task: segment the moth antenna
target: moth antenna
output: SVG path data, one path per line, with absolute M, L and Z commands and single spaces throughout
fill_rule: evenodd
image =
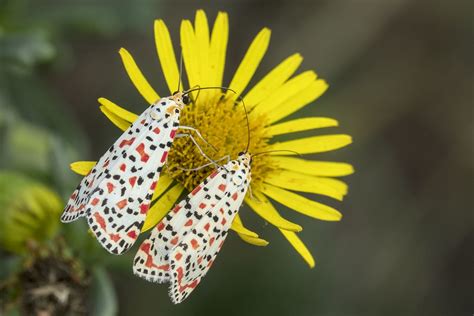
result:
M 178 85 L 178 89 L 175 91 L 180 91 L 181 80 L 182 74 L 183 62 L 182 47 L 181 45 L 180 56 L 179 72 Z
M 238 99 L 241 101 L 244 108 L 245 113 L 246 117 L 247 129 L 247 145 L 245 151 L 245 153 L 247 153 L 249 149 L 250 141 L 250 127 L 249 123 L 248 112 L 245 104 L 244 101 L 243 97 L 239 96 Z
M 254 157 L 259 155 L 266 154 L 274 152 L 289 152 L 299 155 L 297 156 L 301 156 L 301 154 L 295 151 L 291 150 L 269 150 L 271 151 L 267 151 L 258 153 L 251 155 L 251 157 Z

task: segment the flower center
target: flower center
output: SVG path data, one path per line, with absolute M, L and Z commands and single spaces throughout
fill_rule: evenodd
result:
M 248 139 L 248 131 L 244 108 L 241 104 L 237 104 L 232 100 L 221 97 L 220 92 L 209 96 L 206 100 L 200 100 L 185 107 L 182 111 L 180 117 L 180 125 L 193 127 L 198 130 L 206 141 L 213 145 L 215 149 L 201 140 L 195 132 L 186 130 L 179 130 L 180 133 L 190 133 L 207 156 L 215 161 L 227 155 L 232 159 L 236 159 L 239 153 L 246 150 Z M 191 169 L 203 166 L 209 162 L 189 138 L 176 138 L 167 162 L 166 173 L 185 187 L 188 191 L 192 190 L 208 176 L 215 166 L 213 165 L 194 171 L 182 169 Z M 266 131 L 265 126 L 266 118 L 262 116 L 249 116 L 250 136 L 249 153 L 252 154 L 269 150 L 268 141 L 270 137 Z M 260 155 L 254 158 L 251 166 L 252 178 L 252 186 L 254 190 L 258 189 L 266 173 L 276 168 L 267 155 Z M 218 164 L 225 164 L 228 160 L 220 160 Z

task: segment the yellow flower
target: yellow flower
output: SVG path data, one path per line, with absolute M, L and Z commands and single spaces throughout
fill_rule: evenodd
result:
M 293 76 L 302 61 L 301 55 L 295 53 L 284 60 L 244 94 L 245 103 L 249 111 L 250 140 L 249 153 L 256 153 L 273 150 L 292 150 L 302 154 L 310 154 L 331 151 L 351 144 L 351 137 L 343 134 L 315 136 L 279 142 L 271 140 L 275 136 L 339 125 L 336 120 L 322 117 L 310 117 L 281 121 L 315 100 L 324 93 L 328 86 L 324 80 L 318 78 L 315 72 L 309 70 Z M 353 167 L 346 163 L 305 160 L 293 157 L 291 152 L 280 151 L 255 157 L 252 166 L 252 198 L 249 194 L 245 200 L 252 210 L 269 223 L 277 227 L 310 267 L 314 267 L 314 258 L 296 234 L 302 230 L 301 226 L 283 218 L 271 203 L 271 199 L 307 216 L 326 221 L 339 221 L 342 215 L 333 208 L 301 196 L 293 191 L 318 194 L 341 200 L 347 192 L 347 184 L 335 178 L 353 173 Z M 245 113 L 238 100 L 239 94 L 245 91 L 267 49 L 270 39 L 270 29 L 264 28 L 255 37 L 228 86 L 237 92 L 214 90 L 201 90 L 199 96 L 193 91 L 195 102 L 184 108 L 179 123 L 197 128 L 205 138 L 219 150 L 214 152 L 204 144 L 201 145 L 216 159 L 228 154 L 233 158 L 247 146 L 247 128 L 245 120 Z M 180 33 L 183 59 L 189 87 L 222 86 L 228 36 L 228 15 L 222 11 L 218 14 L 211 33 L 204 10 L 197 10 L 194 25 L 188 20 L 182 21 Z M 185 171 L 179 168 L 194 168 L 207 163 L 198 150 L 185 139 L 175 139 L 165 170 L 161 176 L 153 199 L 154 203 L 149 212 L 142 231 L 146 231 L 158 223 L 178 199 L 185 189 L 190 191 L 210 173 L 210 167 L 197 171 Z M 156 20 L 154 27 L 157 52 L 169 90 L 163 96 L 171 95 L 177 88 L 180 79 L 179 68 L 168 30 L 163 20 Z M 161 98 L 147 81 L 129 52 L 122 47 L 120 54 L 126 70 L 133 84 L 149 105 Z M 101 110 L 115 124 L 124 131 L 138 116 L 104 98 L 100 98 Z M 231 228 L 246 242 L 264 247 L 269 243 L 242 225 L 241 218 L 237 215 Z M 80 174 L 85 174 L 93 167 L 95 162 L 77 162 L 72 164 L 72 169 Z

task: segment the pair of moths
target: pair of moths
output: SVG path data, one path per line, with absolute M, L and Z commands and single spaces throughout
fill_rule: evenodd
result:
M 187 91 L 174 93 L 173 96 L 161 99 L 145 110 L 137 119 L 117 140 L 83 179 L 69 199 L 61 218 L 62 222 L 71 222 L 85 215 L 90 228 L 102 246 L 112 254 L 122 254 L 134 244 L 142 228 L 160 174 L 173 141 L 178 134 L 180 112 L 190 101 Z M 147 239 L 143 241 L 134 259 L 133 270 L 136 275 L 152 282 L 170 282 L 170 298 L 175 303 L 180 303 L 189 295 L 208 271 L 222 246 L 229 230 L 247 192 L 251 179 L 251 165 L 252 159 L 247 150 L 239 154 L 238 158 L 220 166 L 168 213 L 166 217 L 155 226 Z M 182 134 L 190 137 L 196 143 L 190 134 Z

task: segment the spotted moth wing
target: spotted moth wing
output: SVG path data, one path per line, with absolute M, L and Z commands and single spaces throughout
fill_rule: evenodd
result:
M 152 230 L 149 237 L 143 241 L 135 257 L 133 268 L 134 274 L 151 282 L 156 282 L 161 283 L 169 281 L 169 253 L 190 230 L 200 221 L 204 214 L 210 213 L 212 207 L 216 206 L 223 197 L 224 193 L 225 185 L 228 180 L 224 178 L 222 173 L 217 170 L 215 170 L 184 199 L 173 208 Z
M 229 181 L 223 198 L 220 202 L 218 206 L 212 208 L 208 216 L 204 216 L 200 221 L 180 242 L 171 252 L 169 256 L 170 264 L 170 290 L 169 292 L 172 302 L 176 304 L 182 302 L 197 286 L 213 264 L 215 258 L 222 246 L 233 221 L 242 203 L 249 185 L 245 172 L 242 172 L 244 181 Z
M 150 120 L 149 125 L 149 132 L 143 133 L 119 153 L 117 161 L 97 188 L 90 196 L 90 200 L 86 208 L 88 222 L 91 229 L 103 247 L 113 254 L 122 254 L 132 246 L 136 240 L 143 225 L 162 167 L 165 162 L 171 142 L 176 131 L 173 127 L 167 126 L 162 122 L 153 124 Z M 164 145 L 162 149 L 159 145 Z

